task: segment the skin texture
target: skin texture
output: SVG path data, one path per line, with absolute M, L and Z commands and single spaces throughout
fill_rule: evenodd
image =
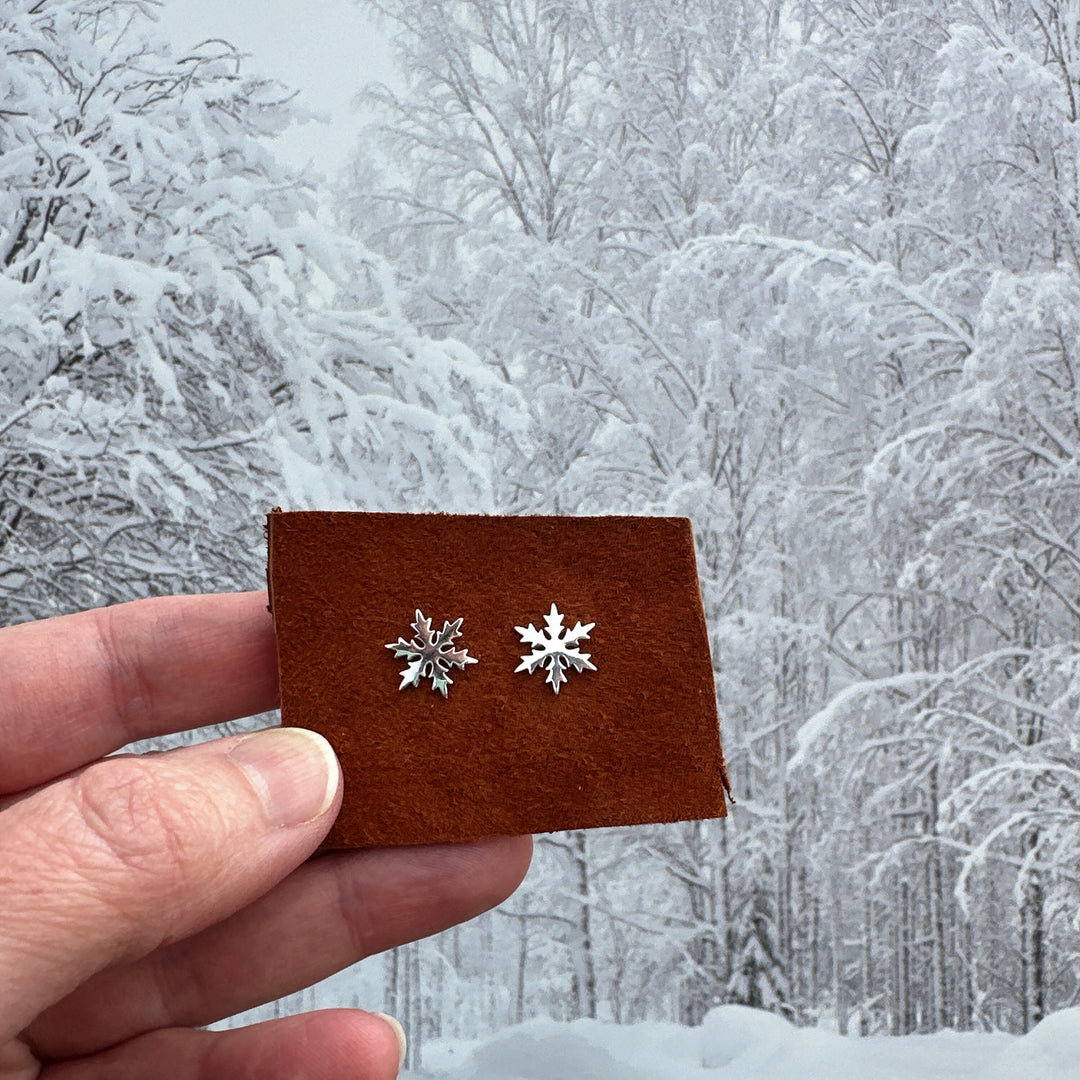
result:
M 359 1010 L 328 1010 L 219 1033 L 197 1028 L 311 984 L 373 953 L 437 932 L 500 903 L 520 884 L 531 858 L 531 838 L 497 838 L 473 843 L 312 855 L 340 808 L 340 773 L 325 742 L 279 731 L 234 737 L 159 754 L 101 759 L 131 741 L 246 716 L 275 707 L 278 693 L 273 631 L 263 592 L 229 595 L 158 598 L 0 630 L 0 912 L 0 1080 L 150 1080 L 392 1078 L 398 1071 L 399 1049 L 394 1031 L 381 1017 Z M 287 797 L 269 807 L 258 759 L 275 763 Z

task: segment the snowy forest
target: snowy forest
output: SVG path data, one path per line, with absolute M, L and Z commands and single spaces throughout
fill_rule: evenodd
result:
M 335 1000 L 319 987 L 271 1009 L 357 1003 L 402 1017 L 418 1064 L 425 1039 L 491 1031 L 533 1016 L 698 1023 L 716 1003 L 743 1003 L 853 1035 L 969 1030 L 1023 1032 L 1080 996 L 1080 0 L 357 0 L 393 41 L 401 87 L 356 86 L 372 127 L 336 180 L 297 175 L 275 157 L 273 136 L 301 118 L 289 88 L 248 71 L 237 47 L 212 40 L 178 53 L 157 36 L 151 0 L 0 0 L 0 618 L 4 624 L 155 594 L 258 588 L 264 580 L 263 514 L 271 507 L 574 514 L 675 514 L 692 518 L 734 806 L 727 820 L 542 836 L 527 882 L 502 908 L 445 934 L 363 961 Z

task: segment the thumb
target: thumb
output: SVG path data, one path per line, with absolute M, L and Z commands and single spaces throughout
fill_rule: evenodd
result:
M 22 798 L 0 814 L 0 1028 L 0 1046 L 40 1012 L 106 965 L 136 958 L 215 923 L 263 894 L 304 860 L 326 834 L 338 807 L 342 776 L 332 749 L 322 736 L 299 728 L 277 728 L 153 755 L 108 758 Z

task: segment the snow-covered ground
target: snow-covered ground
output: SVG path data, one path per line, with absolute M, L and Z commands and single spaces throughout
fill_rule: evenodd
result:
M 587 1020 L 565 1023 L 536 1019 L 479 1042 L 441 1040 L 424 1045 L 424 1069 L 402 1075 L 413 1080 L 428 1077 L 450 1080 L 969 1080 L 1080 1080 L 1080 1007 L 1053 1014 L 1026 1036 L 948 1032 L 922 1036 L 846 1038 L 825 1030 L 796 1028 L 774 1015 L 737 1006 L 723 1006 L 710 1013 L 701 1028 L 689 1029 L 665 1022 L 622 1026 Z

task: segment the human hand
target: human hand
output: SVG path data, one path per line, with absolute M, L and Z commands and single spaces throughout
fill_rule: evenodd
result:
M 274 638 L 264 593 L 155 599 L 0 629 L 0 1080 L 277 1080 L 393 1077 L 399 1064 L 398 1038 L 383 1018 L 357 1010 L 327 1010 L 222 1032 L 199 1031 L 202 1026 L 309 985 L 365 956 L 439 931 L 497 904 L 516 888 L 529 865 L 531 838 L 502 838 L 476 843 L 335 853 L 305 862 L 328 830 L 341 804 L 340 772 L 328 744 L 314 734 L 278 728 L 156 754 L 99 759 L 129 742 L 256 713 L 274 707 L 278 695 Z

